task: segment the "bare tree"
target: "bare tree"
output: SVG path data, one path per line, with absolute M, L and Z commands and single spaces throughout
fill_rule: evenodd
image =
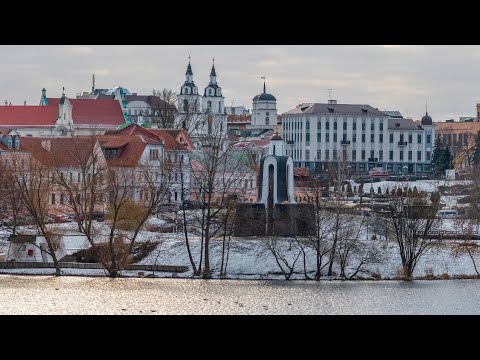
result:
M 362 217 L 350 215 L 344 217 L 339 237 L 337 254 L 340 267 L 340 276 L 342 280 L 349 280 L 354 278 L 365 265 L 376 260 L 380 247 L 376 240 L 367 239 L 366 241 L 361 241 L 362 231 L 365 225 L 365 217 Z M 349 274 L 348 271 L 349 266 L 350 267 L 354 268 Z
M 389 231 L 398 246 L 399 254 L 401 258 L 403 274 L 406 280 L 411 280 L 416 266 L 421 257 L 433 247 L 439 243 L 440 239 L 434 235 L 434 231 L 437 226 L 438 221 L 435 217 L 439 207 L 440 196 L 432 196 L 430 201 L 422 196 L 408 196 L 407 192 L 392 191 L 388 206 L 388 215 L 387 215 Z
M 158 127 L 165 128 L 173 128 L 176 114 L 177 110 L 175 105 L 177 101 L 177 97 L 175 92 L 173 90 L 165 88 L 161 90 L 153 90 L 153 95 L 150 102 L 151 112 L 151 122 L 157 124 Z
M 242 164 L 242 160 L 235 156 L 228 145 L 226 135 L 226 129 L 221 118 L 209 117 L 208 124 L 208 131 L 198 138 L 198 142 L 201 144 L 200 149 L 190 152 L 188 157 L 190 161 L 193 187 L 190 192 L 203 203 L 200 215 L 201 246 L 203 250 L 203 259 L 202 277 L 211 279 L 210 254 L 210 240 L 216 236 L 221 231 L 220 220 L 221 214 L 225 212 L 230 198 L 242 190 L 239 179 L 243 179 L 244 173 L 240 171 Z
M 20 198 L 19 190 L 16 182 L 13 169 L 12 164 L 0 163 L 0 211 L 12 218 L 7 224 L 14 236 L 17 232 L 17 228 L 19 217 L 26 211 Z M 16 161 L 20 161 L 20 159 L 16 159 Z
M 277 265 L 286 280 L 290 280 L 295 270 L 295 266 L 300 256 L 304 253 L 304 249 L 296 239 L 285 239 L 273 237 L 263 238 L 262 241 L 265 247 L 274 257 Z
M 61 271 L 56 253 L 59 247 L 59 238 L 51 230 L 48 225 L 49 197 L 54 187 L 54 179 L 55 173 L 53 169 L 45 165 L 31 157 L 28 161 L 14 164 L 13 171 L 19 197 L 23 205 L 34 219 L 38 232 L 45 238 L 48 249 L 44 250 L 52 257 L 56 272 L 56 276 L 61 276 Z

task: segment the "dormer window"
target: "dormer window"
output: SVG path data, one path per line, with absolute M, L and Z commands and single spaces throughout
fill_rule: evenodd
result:
M 104 155 L 106 159 L 115 159 L 117 157 L 118 153 L 118 148 L 105 148 L 104 150 L 103 148 Z

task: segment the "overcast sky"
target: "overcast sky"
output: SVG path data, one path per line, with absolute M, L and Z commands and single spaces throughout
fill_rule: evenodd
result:
M 185 79 L 186 65 L 190 54 L 195 82 L 201 93 L 208 83 L 213 56 L 215 60 L 218 82 L 222 88 L 226 106 L 242 105 L 251 110 L 251 99 L 262 90 L 261 76 L 267 77 L 267 91 L 277 97 L 279 114 L 289 110 L 303 102 L 327 102 L 329 88 L 333 89 L 331 97 L 342 103 L 368 104 L 381 110 L 399 110 L 403 115 L 419 119 L 425 112 L 425 102 L 434 121 L 476 115 L 476 102 L 480 100 L 480 46 L 380 46 L 328 46 L 318 45 L 304 46 L 220 45 L 142 46 L 97 45 L 73 46 L 2 46 L 0 48 L 0 105 L 6 100 L 20 106 L 25 99 L 29 105 L 38 104 L 42 87 L 46 88 L 48 97 L 60 97 L 64 85 L 67 96 L 75 98 L 76 93 L 91 90 L 91 75 L 96 74 L 96 88 L 108 88 L 119 85 L 139 94 L 150 94 L 153 89 L 170 88 L 178 92 Z

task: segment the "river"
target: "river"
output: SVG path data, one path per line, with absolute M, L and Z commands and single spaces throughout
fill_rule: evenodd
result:
M 0 275 L 0 314 L 480 314 L 480 280 L 416 281 L 412 282 L 390 281 L 314 282 L 256 281 L 163 279 L 67 277 Z

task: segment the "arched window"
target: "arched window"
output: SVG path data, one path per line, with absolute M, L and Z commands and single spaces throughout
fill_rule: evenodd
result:
M 197 104 L 198 100 L 195 100 L 194 103 L 194 110 L 196 113 L 197 109 Z
M 222 113 L 221 108 L 221 104 L 219 101 L 218 108 L 218 113 L 221 114 Z
M 184 111 L 188 111 L 188 101 L 189 100 L 185 99 L 183 101 L 183 109 Z
M 212 95 L 212 89 L 209 89 L 209 95 Z
M 188 87 L 185 87 L 184 90 L 185 90 L 185 94 L 188 94 L 189 91 Z
M 211 105 L 212 105 L 211 101 L 208 101 L 207 104 L 207 109 L 210 110 L 211 109 Z

